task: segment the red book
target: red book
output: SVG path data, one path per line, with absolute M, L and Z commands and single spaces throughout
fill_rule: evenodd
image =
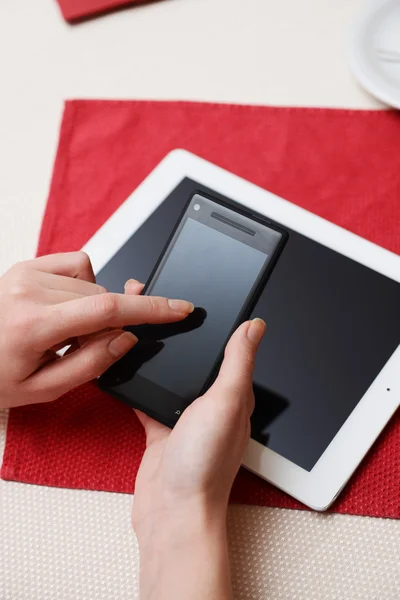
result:
M 70 22 L 87 18 L 116 9 L 121 7 L 146 1 L 147 0 L 57 0 L 64 18 Z

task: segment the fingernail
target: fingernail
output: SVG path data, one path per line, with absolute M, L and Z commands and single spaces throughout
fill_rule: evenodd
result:
M 194 307 L 193 303 L 182 300 L 170 299 L 168 301 L 169 306 L 173 311 L 181 313 L 186 313 L 188 314 L 193 312 L 194 311 Z
M 255 344 L 259 344 L 265 332 L 266 328 L 266 324 L 261 318 L 256 318 L 251 321 L 247 332 L 247 336 L 250 341 Z
M 119 358 L 126 354 L 135 344 L 139 340 L 137 340 L 136 336 L 129 332 L 124 332 L 119 335 L 111 340 L 108 346 L 109 351 L 111 355 L 115 358 Z

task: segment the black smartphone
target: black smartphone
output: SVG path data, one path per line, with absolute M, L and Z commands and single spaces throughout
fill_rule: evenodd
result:
M 245 211 L 239 205 L 219 201 L 202 193 L 195 193 L 190 198 L 144 289 L 143 294 L 188 300 L 194 304 L 196 310 L 183 321 L 171 324 L 128 327 L 140 340 L 134 348 L 99 378 L 100 388 L 172 428 L 187 406 L 208 389 L 217 374 L 227 341 L 239 324 L 248 318 L 288 238 L 287 232 L 258 215 Z

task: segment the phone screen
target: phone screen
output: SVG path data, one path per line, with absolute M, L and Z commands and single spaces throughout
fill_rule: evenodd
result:
M 212 368 L 268 257 L 266 254 L 191 218 L 188 218 L 157 279 L 149 289 L 148 293 L 155 296 L 174 297 L 190 300 L 200 310 L 199 319 L 205 317 L 200 327 L 179 335 L 173 336 L 166 341 L 164 349 L 150 362 L 145 363 L 137 373 L 187 400 L 199 393 Z
M 200 394 L 211 374 L 227 341 L 241 314 L 248 304 L 282 237 L 282 233 L 234 212 L 206 198 L 196 196 L 190 204 L 179 226 L 146 290 L 147 295 L 184 299 L 192 302 L 195 307 L 194 313 L 181 323 L 158 326 L 154 325 L 132 328 L 139 339 L 137 346 L 123 359 L 125 366 L 121 378 L 121 362 L 111 369 L 117 377 L 118 392 L 131 395 L 142 405 L 150 402 L 153 414 L 161 410 L 163 414 L 173 408 L 173 413 L 180 412 Z

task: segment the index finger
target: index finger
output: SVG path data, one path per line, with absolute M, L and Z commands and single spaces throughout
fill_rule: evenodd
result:
M 48 315 L 45 328 L 42 327 L 37 339 L 43 350 L 47 349 L 68 338 L 88 335 L 109 328 L 121 328 L 128 325 L 151 324 L 158 324 L 178 321 L 187 317 L 194 309 L 193 304 L 182 300 L 173 300 L 159 297 L 143 296 L 135 296 L 119 294 L 106 293 L 97 295 L 89 296 L 48 307 L 46 309 Z

